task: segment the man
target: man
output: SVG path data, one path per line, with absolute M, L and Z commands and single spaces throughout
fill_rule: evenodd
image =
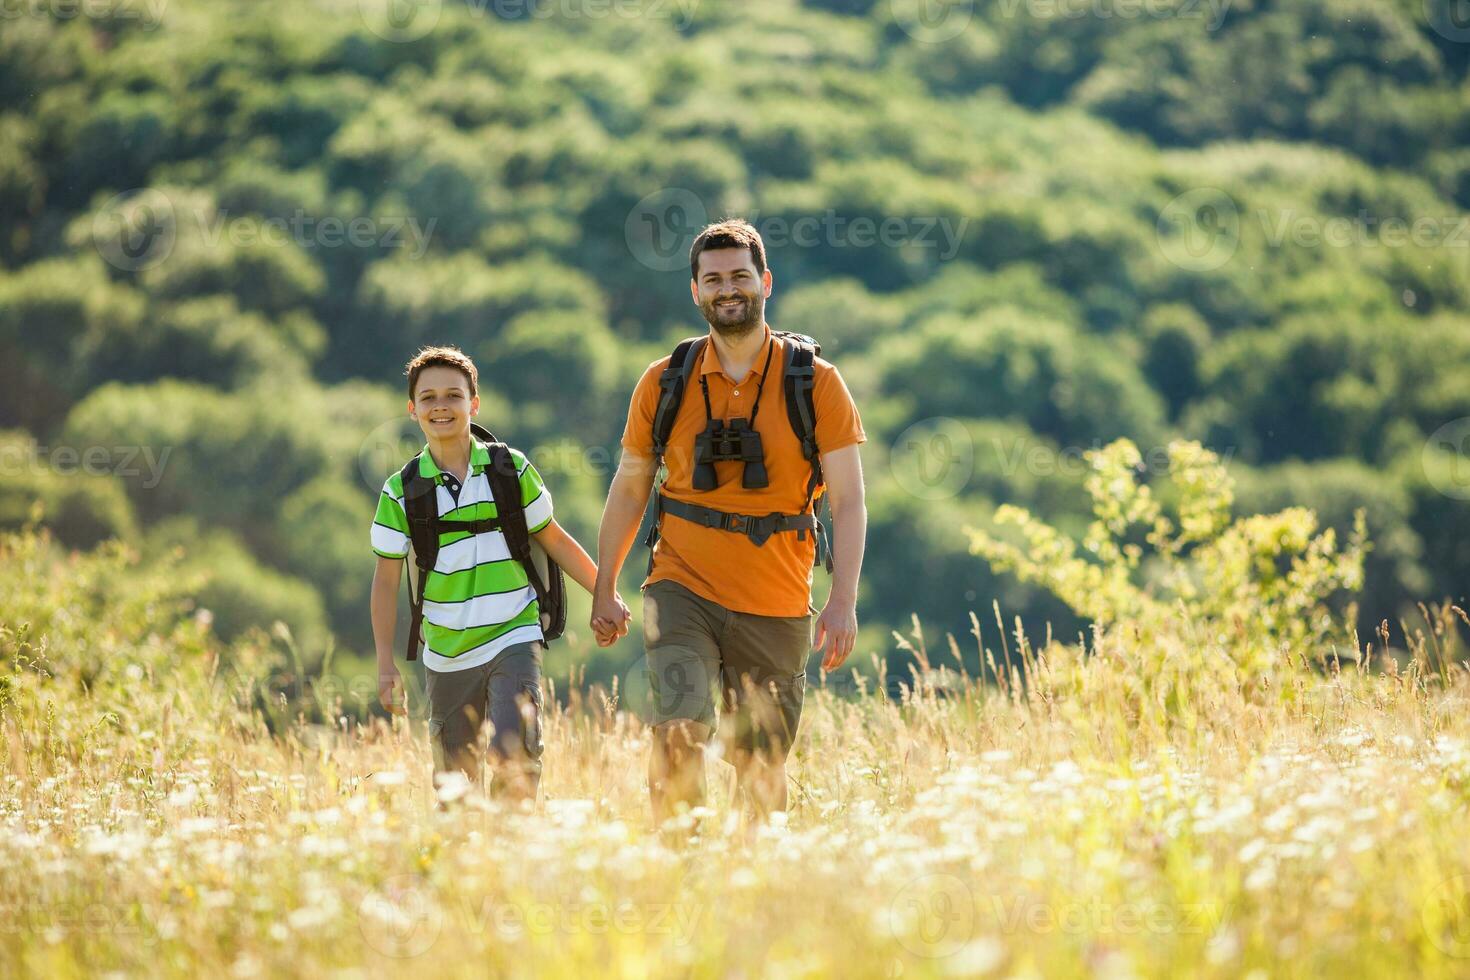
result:
M 709 325 L 708 337 L 691 352 L 684 393 L 661 453 L 668 472 L 657 507 L 659 539 L 644 586 L 644 638 L 656 711 L 648 779 L 657 822 L 705 801 L 703 749 L 716 729 L 717 713 L 708 689 L 717 684 L 727 715 L 721 728 L 742 794 L 758 818 L 787 807 L 785 763 L 800 717 L 809 652 L 826 648 L 822 668 L 835 671 L 851 654 L 857 631 L 855 604 L 867 522 L 858 446 L 865 439 L 858 411 L 836 368 L 815 358 L 811 390 L 816 448 L 809 460 L 789 415 L 783 378 L 790 339 L 774 335 L 763 315 L 773 284 L 760 234 L 744 220 L 730 220 L 706 227 L 691 246 L 691 296 Z M 602 518 L 592 620 L 627 627 L 616 600 L 616 582 L 651 492 L 658 463 L 654 433 L 663 375 L 671 357 L 650 364 L 635 388 L 622 441 L 623 453 Z M 818 545 L 814 519 L 822 486 L 813 485 L 817 461 L 831 502 L 833 579 L 829 598 L 812 631 L 811 576 Z M 708 434 L 752 429 L 759 439 L 711 441 Z M 785 515 L 751 523 L 740 516 Z

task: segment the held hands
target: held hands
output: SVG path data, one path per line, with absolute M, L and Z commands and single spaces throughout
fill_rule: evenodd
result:
M 596 636 L 598 647 L 608 647 L 628 633 L 631 613 L 621 596 L 614 593 L 611 597 L 594 599 L 590 625 Z
M 816 624 L 813 650 L 820 652 L 830 639 L 831 643 L 822 661 L 822 670 L 830 672 L 836 670 L 844 663 L 854 648 L 857 631 L 855 601 L 843 601 L 830 596 Z

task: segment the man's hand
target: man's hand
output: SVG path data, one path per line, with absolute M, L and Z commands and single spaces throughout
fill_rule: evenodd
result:
M 378 663 L 378 690 L 380 705 L 391 714 L 407 715 L 406 701 L 402 679 L 396 666 L 392 661 Z
M 615 593 L 611 596 L 594 599 L 590 624 L 596 635 L 598 646 L 603 647 L 609 646 L 628 633 L 631 611 L 619 595 Z
M 843 600 L 831 596 L 820 615 L 816 626 L 813 649 L 820 652 L 830 639 L 830 644 L 823 659 L 822 669 L 829 672 L 838 669 L 846 660 L 854 648 L 857 631 L 856 605 L 855 600 Z

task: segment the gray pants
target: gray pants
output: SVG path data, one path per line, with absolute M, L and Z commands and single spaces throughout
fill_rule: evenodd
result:
M 496 764 L 491 786 L 493 794 L 505 790 L 534 799 L 541 774 L 542 737 L 541 644 L 534 642 L 509 646 L 485 664 L 459 671 L 446 672 L 426 671 L 426 692 L 430 710 L 429 729 L 436 775 L 456 768 L 477 785 L 481 780 L 480 731 L 488 719 L 491 727 L 490 748 Z

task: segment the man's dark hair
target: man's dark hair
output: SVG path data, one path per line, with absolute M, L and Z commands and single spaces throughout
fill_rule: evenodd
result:
M 719 222 L 708 225 L 699 233 L 692 244 L 690 256 L 691 279 L 698 279 L 699 259 L 704 251 L 717 249 L 740 248 L 749 249 L 758 274 L 763 274 L 767 268 L 764 244 L 759 232 L 747 220 L 736 218 L 727 218 Z

